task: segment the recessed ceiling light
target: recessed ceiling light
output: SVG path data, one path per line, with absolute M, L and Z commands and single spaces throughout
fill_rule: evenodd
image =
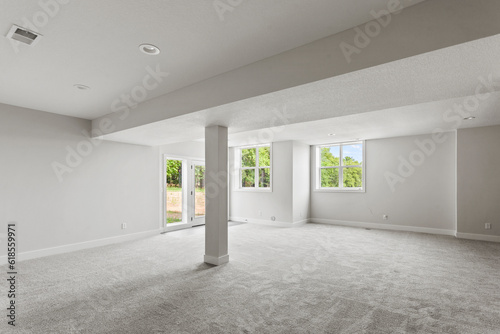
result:
M 151 44 L 141 44 L 139 47 L 140 50 L 144 53 L 150 55 L 157 55 L 160 53 L 160 49 L 157 47 Z
M 472 120 L 476 118 L 477 117 L 472 116 L 464 118 L 464 120 Z
M 74 87 L 80 90 L 88 90 L 91 88 L 85 85 L 79 84 L 75 84 Z

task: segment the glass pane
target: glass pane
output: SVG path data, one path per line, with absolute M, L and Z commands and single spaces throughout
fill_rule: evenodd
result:
M 362 144 L 354 144 L 350 145 L 344 145 L 343 148 L 343 165 L 345 166 L 358 165 L 362 165 L 363 153 L 362 148 Z
M 242 167 L 256 167 L 256 148 L 250 148 L 248 149 L 243 149 L 241 150 L 242 160 Z
M 260 168 L 259 171 L 259 187 L 264 188 L 269 188 L 270 186 L 270 168 Z
M 195 216 L 198 217 L 205 216 L 205 166 L 195 165 Z
M 339 187 L 339 169 L 337 168 L 329 168 L 325 169 L 321 169 L 321 187 L 328 188 L 335 188 Z
M 255 169 L 245 169 L 243 170 L 242 171 L 242 187 L 244 188 L 251 187 L 255 187 Z
M 182 160 L 167 160 L 167 185 L 166 183 L 167 190 L 166 202 L 167 218 L 167 224 L 181 222 L 182 220 L 183 203 L 182 180 Z
M 344 187 L 349 188 L 361 188 L 362 186 L 362 168 L 358 167 L 351 167 L 347 168 L 343 168 L 343 183 Z
M 330 147 L 325 147 L 321 148 L 321 167 L 331 167 L 340 166 L 340 147 L 338 146 L 334 146 Z
M 269 167 L 271 166 L 270 157 L 271 159 L 270 152 L 270 147 L 260 147 L 259 150 L 259 166 L 264 167 Z

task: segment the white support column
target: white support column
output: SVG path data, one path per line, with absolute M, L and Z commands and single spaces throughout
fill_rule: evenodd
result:
M 229 262 L 228 247 L 228 143 L 228 131 L 227 127 L 217 126 L 210 126 L 205 129 L 205 157 L 206 173 L 205 180 L 206 192 L 205 251 L 204 262 L 215 265 L 220 265 Z

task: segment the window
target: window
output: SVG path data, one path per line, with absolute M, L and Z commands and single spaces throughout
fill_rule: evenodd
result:
M 239 149 L 240 155 L 240 176 L 239 189 L 261 189 L 270 190 L 271 186 L 271 144 L 241 148 Z
M 317 184 L 316 189 L 322 190 L 345 191 L 364 191 L 364 142 L 353 142 L 351 143 L 346 143 L 318 146 L 316 150 L 316 165 L 320 168 L 316 168 L 317 174 Z

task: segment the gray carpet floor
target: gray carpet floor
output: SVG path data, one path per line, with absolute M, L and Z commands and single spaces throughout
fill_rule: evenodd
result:
M 18 325 L 14 332 L 6 326 L 5 314 L 0 327 L 2 333 L 287 333 L 500 333 L 500 244 L 461 240 L 450 237 L 412 233 L 370 230 L 314 224 L 288 229 L 245 224 L 230 227 L 230 263 L 219 267 L 213 267 L 202 263 L 204 248 L 204 227 L 186 233 L 176 232 L 141 240 L 33 260 L 19 263 Z M 2 305 L 6 305 L 6 283 L 2 278 Z M 0 271 L 5 273 L 5 265 Z

